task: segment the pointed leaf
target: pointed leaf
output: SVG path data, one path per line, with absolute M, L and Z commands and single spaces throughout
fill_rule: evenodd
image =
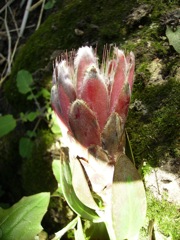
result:
M 143 183 L 139 175 L 137 170 L 134 166 L 132 162 L 124 155 L 120 155 L 117 159 L 115 166 L 114 176 L 112 190 L 112 217 L 115 234 L 118 240 L 130 239 L 134 239 L 138 235 L 139 231 L 143 224 L 145 219 L 146 211 L 146 198 Z
M 49 193 L 41 193 L 27 197 L 23 197 L 18 203 L 14 204 L 11 208 L 7 209 L 4 209 L 0 208 L 0 220 L 1 238 L 4 240 L 15 240 L 34 239 L 35 235 L 36 235 L 42 230 L 42 226 L 40 224 L 45 213 L 46 213 L 47 209 L 49 203 L 50 195 Z
M 120 143 L 123 131 L 122 121 L 120 117 L 116 112 L 112 113 L 107 122 L 103 131 L 101 135 L 102 145 L 105 150 L 107 150 L 109 154 L 113 156 L 114 155 L 116 154 L 120 147 Z
M 77 53 L 77 57 L 75 59 L 75 65 L 77 77 L 77 95 L 79 98 L 81 91 L 83 82 L 86 71 L 90 65 L 95 64 L 96 60 L 96 59 L 92 50 L 92 48 L 87 47 L 83 47 L 79 49 Z
M 119 97 L 115 110 L 120 116 L 122 119 L 123 125 L 124 125 L 127 118 L 129 106 L 130 100 L 130 90 L 129 83 L 127 83 L 125 84 L 120 96 Z
M 97 119 L 101 130 L 103 129 L 108 117 L 109 109 L 108 94 L 107 89 L 105 84 L 100 77 L 97 72 L 97 69 L 94 67 L 92 67 L 88 70 L 87 77 L 84 81 L 81 94 L 81 99 L 83 99 L 93 111 L 94 112 L 96 113 Z
M 7 134 L 13 130 L 16 126 L 16 121 L 13 117 L 12 115 L 3 115 L 5 116 L 0 116 L 0 137 L 1 137 Z
M 111 91 L 110 100 L 110 112 L 112 112 L 115 108 L 117 104 L 119 97 L 123 88 L 126 77 L 126 61 L 125 56 L 123 52 L 123 51 L 117 49 L 116 48 L 115 53 L 117 56 L 117 64 L 116 68 L 113 82 Z
M 83 146 L 87 147 L 91 145 L 91 144 L 100 145 L 100 131 L 98 122 L 94 113 L 85 103 L 84 101 L 80 100 L 77 99 L 72 105 L 70 109 L 69 119 L 69 123 L 73 133 L 75 137 Z

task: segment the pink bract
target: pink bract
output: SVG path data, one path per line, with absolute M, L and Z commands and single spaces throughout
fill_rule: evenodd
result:
M 85 47 L 81 47 L 77 52 L 74 62 L 66 60 L 60 61 L 56 60 L 53 75 L 53 85 L 51 95 L 52 106 L 60 121 L 67 129 L 72 136 L 82 145 L 87 148 L 93 145 L 101 146 L 104 150 L 113 149 L 118 151 L 117 142 L 113 141 L 109 141 L 109 139 L 118 136 L 117 140 L 119 141 L 123 132 L 124 127 L 127 116 L 133 86 L 135 61 L 134 55 L 131 51 L 126 57 L 123 51 L 115 47 L 114 50 L 113 58 L 107 57 L 100 68 L 98 64 L 98 60 L 92 48 L 87 46 Z M 108 151 L 111 156 L 113 151 Z M 116 146 L 108 146 L 111 144 Z

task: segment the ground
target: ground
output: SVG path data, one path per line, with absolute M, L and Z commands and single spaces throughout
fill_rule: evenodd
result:
M 98 1 L 92 4 L 90 0 L 82 1 L 74 0 L 72 1 L 56 1 L 54 8 L 44 12 L 42 24 L 36 32 L 34 28 L 26 29 L 20 41 L 12 67 L 11 74 L 1 84 L 0 103 L 0 114 L 12 114 L 18 119 L 21 112 L 32 111 L 37 108 L 33 101 L 27 100 L 27 96 L 20 94 L 15 86 L 16 75 L 19 70 L 24 69 L 32 73 L 34 81 L 35 90 L 36 94 L 43 88 L 50 90 L 51 85 L 52 65 L 53 59 L 66 50 L 76 49 L 83 45 L 98 46 L 99 56 L 105 44 L 116 44 L 126 51 L 134 51 L 136 58 L 136 77 L 126 130 L 129 136 L 137 167 L 144 178 L 147 186 L 151 185 L 150 190 L 157 187 L 150 180 L 154 172 L 168 175 L 158 180 L 167 186 L 175 180 L 177 192 L 179 188 L 178 176 L 179 162 L 179 136 L 180 124 L 179 120 L 180 82 L 179 54 L 169 42 L 166 33 L 166 26 L 174 28 L 179 25 L 178 17 L 178 1 L 150 1 L 129 1 L 127 6 L 123 1 L 116 0 L 108 1 Z M 22 158 L 19 153 L 19 139 L 26 135 L 28 130 L 33 130 L 38 122 L 18 122 L 17 129 L 0 140 L 0 157 L 0 161 L 1 203 L 12 204 L 20 199 L 24 195 L 44 191 L 54 191 L 57 186 L 51 170 L 52 154 L 50 150 L 57 138 L 48 128 L 47 120 L 42 119 L 36 130 L 36 136 L 32 137 L 34 144 L 32 155 L 27 158 Z M 180 235 L 178 231 L 178 211 L 177 202 L 168 188 L 163 185 L 158 187 L 167 189 L 161 193 L 161 200 L 154 198 L 148 190 L 148 220 L 155 219 L 155 225 L 164 238 L 178 240 Z M 66 221 L 70 218 L 65 204 L 62 200 L 54 198 L 51 202 L 49 210 L 43 221 L 44 226 L 49 235 L 55 231 L 59 230 L 59 224 L 63 225 L 65 220 L 61 218 L 62 208 L 67 216 Z M 24 11 L 25 5 L 20 9 L 17 0 L 12 6 L 13 11 L 17 18 L 17 23 L 20 25 Z M 7 36 L 0 35 L 2 40 L 0 47 L 3 56 L 7 56 Z M 36 24 L 40 8 L 37 8 L 30 17 L 28 24 Z M 43 107 L 45 100 L 43 95 L 39 100 Z M 12 44 L 16 43 L 16 37 L 12 34 Z M 5 66 L 4 60 L 0 66 L 1 71 Z M 3 20 L 0 30 L 5 31 Z M 143 228 L 146 235 L 148 228 Z M 164 214 L 167 218 L 162 221 Z M 170 13 L 176 11 L 176 15 Z

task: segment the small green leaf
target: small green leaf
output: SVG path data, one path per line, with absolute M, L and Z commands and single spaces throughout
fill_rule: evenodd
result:
M 27 96 L 27 100 L 30 100 L 34 99 L 34 94 L 31 93 Z
M 29 129 L 26 133 L 26 135 L 30 138 L 38 136 L 37 135 L 35 131 L 30 131 Z
M 26 115 L 27 120 L 31 122 L 33 121 L 40 115 L 39 112 L 35 111 L 37 112 L 31 112 Z
M 0 116 L 0 137 L 1 137 L 7 134 L 13 130 L 16 126 L 16 121 L 13 117 L 12 115 L 3 115 L 5 116 Z
M 59 126 L 57 118 L 55 114 L 54 113 L 53 111 L 51 117 L 52 117 L 52 121 L 50 122 L 52 122 L 51 131 L 55 134 L 61 134 L 60 126 Z
M 50 99 L 50 95 L 51 95 L 49 91 L 47 89 L 43 88 L 40 92 L 44 98 L 49 100 Z
M 172 45 L 177 52 L 180 53 L 180 26 L 177 26 L 177 27 L 176 31 L 174 31 L 168 26 L 167 25 L 166 34 L 166 35 L 169 41 L 170 45 Z
M 18 70 L 16 81 L 18 89 L 20 93 L 25 94 L 31 91 L 31 86 L 33 82 L 33 80 L 32 76 L 28 71 L 24 70 L 20 70 L 19 72 Z
M 54 5 L 56 1 L 54 0 L 50 0 L 44 5 L 44 9 L 47 10 L 53 8 Z
M 24 158 L 26 158 L 30 157 L 32 152 L 33 146 L 34 145 L 33 141 L 29 138 L 22 137 L 20 140 L 19 145 L 19 151 L 20 155 Z
M 22 240 L 27 239 L 29 240 L 34 238 L 42 229 L 41 222 L 44 215 L 46 213 L 50 198 L 50 194 L 45 192 L 44 193 L 40 193 L 32 196 L 24 197 L 17 203 L 12 206 L 12 207 L 8 209 L 4 209 L 0 208 L 0 239 L 7 240 Z

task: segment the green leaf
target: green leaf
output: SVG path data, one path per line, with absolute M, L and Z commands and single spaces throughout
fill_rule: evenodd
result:
M 56 1 L 54 0 L 50 0 L 44 5 L 44 9 L 47 10 L 53 8 L 54 5 Z
M 143 183 L 139 174 L 132 162 L 128 159 L 126 155 L 120 155 L 117 160 L 115 167 L 113 182 L 112 191 L 112 213 L 113 227 L 116 235 L 116 239 L 120 240 L 129 239 L 127 240 L 135 239 L 138 235 L 141 228 L 144 222 L 146 214 L 146 197 Z
M 16 126 L 16 121 L 13 117 L 12 115 L 3 115 L 5 116 L 0 116 L 0 137 L 1 137 L 7 134 L 13 130 Z
M 72 176 L 70 167 L 69 163 L 68 152 L 68 148 L 63 148 L 61 149 L 60 168 L 60 185 L 62 189 L 63 194 L 68 204 L 72 209 L 75 212 L 83 218 L 87 219 L 91 221 L 97 222 L 102 221 L 96 212 L 96 211 L 88 207 L 82 203 L 76 195 L 72 184 Z
M 57 117 L 54 112 L 50 112 L 53 113 L 51 115 L 52 119 L 51 123 L 52 121 L 51 131 L 55 134 L 61 134 L 60 126 L 59 126 L 58 122 Z
M 58 183 L 60 182 L 60 159 L 58 160 L 59 159 L 54 159 L 52 163 L 52 167 L 53 173 Z
M 36 111 L 37 112 L 31 112 L 26 115 L 27 120 L 31 122 L 35 120 L 40 114 L 40 113 Z
M 26 133 L 26 135 L 30 138 L 38 136 L 37 135 L 35 131 L 30 131 L 29 129 Z
M 43 88 L 40 92 L 43 97 L 48 100 L 50 99 L 50 95 L 51 95 L 49 91 L 47 89 Z
M 33 142 L 30 138 L 23 137 L 20 139 L 19 146 L 19 151 L 20 155 L 24 158 L 27 158 L 31 156 L 32 151 L 34 143 Z
M 16 81 L 17 86 L 20 93 L 25 94 L 31 91 L 31 86 L 33 82 L 33 80 L 32 76 L 28 71 L 24 70 L 20 70 L 19 72 L 18 70 Z
M 12 207 L 8 209 L 4 209 L 0 208 L 0 228 L 1 232 L 0 239 L 7 240 L 23 240 L 27 239 L 29 240 L 33 240 L 36 235 L 42 230 L 41 222 L 43 217 L 47 210 L 48 204 L 49 204 L 50 194 L 45 192 L 44 193 L 40 193 L 32 196 L 24 197 L 17 203 L 12 206 Z
M 176 31 L 174 31 L 168 26 L 167 25 L 166 31 L 166 35 L 169 41 L 170 45 L 172 45 L 177 52 L 180 53 L 180 26 L 177 26 L 177 27 Z

